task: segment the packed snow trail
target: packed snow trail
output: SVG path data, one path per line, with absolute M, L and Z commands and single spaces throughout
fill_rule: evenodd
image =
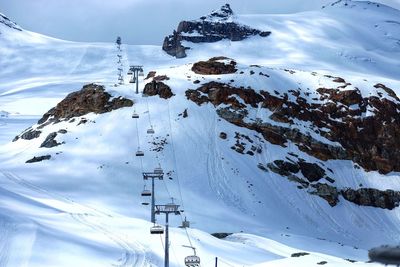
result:
M 100 233 L 107 237 L 124 251 L 121 258 L 115 266 L 125 267 L 134 266 L 150 266 L 150 264 L 146 258 L 146 252 L 143 246 L 136 241 L 130 240 L 133 244 L 130 243 L 110 229 L 106 229 L 108 227 L 99 221 L 103 218 L 112 218 L 116 215 L 111 215 L 111 214 L 89 206 L 82 204 L 80 204 L 69 198 L 50 192 L 49 191 L 23 179 L 12 173 L 6 172 L 0 170 L 1 174 L 7 179 L 17 184 L 22 187 L 40 194 L 70 205 L 71 210 L 81 210 L 85 212 L 81 213 L 67 212 L 73 220 L 90 228 L 95 231 Z M 1 259 L 3 258 L 2 254 Z M 6 256 L 4 256 L 5 260 Z

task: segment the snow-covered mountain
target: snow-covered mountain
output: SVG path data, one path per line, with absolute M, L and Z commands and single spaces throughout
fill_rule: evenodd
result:
M 399 178 L 400 70 L 400 12 L 384 5 L 368 2 L 338 1 L 319 10 L 289 15 L 241 15 L 233 13 L 229 5 L 197 20 L 181 22 L 175 32 L 166 38 L 163 47 L 123 45 L 120 53 L 113 43 L 78 43 L 59 40 L 24 30 L 3 16 L 0 25 L 0 110 L 22 114 L 1 118 L 0 178 L 0 263 L 5 266 L 163 266 L 163 238 L 149 234 L 149 210 L 140 194 L 144 187 L 142 172 L 161 166 L 166 174 L 164 181 L 156 181 L 157 204 L 165 204 L 172 196 L 185 212 L 171 220 L 171 266 L 182 266 L 184 256 L 190 253 L 188 235 L 202 261 L 202 266 L 212 266 L 215 256 L 220 259 L 220 266 L 375 266 L 367 262 L 367 250 L 377 245 L 398 243 L 400 188 Z M 140 82 L 140 94 L 134 94 L 134 87 L 125 76 L 125 84 L 117 85 L 118 53 L 122 55 L 121 63 L 125 73 L 132 64 L 143 64 L 146 75 Z M 187 231 L 177 227 L 185 216 L 194 223 Z M 144 158 L 134 156 L 138 149 L 144 151 Z M 155 129 L 155 135 L 147 134 L 149 128 Z M 133 113 L 140 114 L 138 119 L 131 118 Z M 163 224 L 164 218 L 158 215 L 158 222 Z

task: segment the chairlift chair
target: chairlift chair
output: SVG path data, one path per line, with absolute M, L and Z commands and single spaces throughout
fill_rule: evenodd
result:
M 138 156 L 144 156 L 144 152 L 139 149 L 136 153 L 136 156 L 140 157 Z
M 150 204 L 147 202 L 142 202 L 142 205 L 147 206 Z
M 127 73 L 127 75 L 133 75 L 133 73 L 130 69 Z
M 159 174 L 163 174 L 163 169 L 161 167 L 157 167 L 154 169 L 154 173 Z
M 140 70 L 138 75 L 140 76 L 144 76 L 144 73 L 142 69 Z
M 150 228 L 150 233 L 153 234 L 164 234 L 164 228 L 162 226 L 158 225 L 155 225 Z
M 132 77 L 129 81 L 129 83 L 135 83 L 135 79 Z
M 185 218 L 182 222 L 182 225 L 178 227 L 181 228 L 190 228 L 190 221 L 187 220 L 186 217 Z
M 185 265 L 188 267 L 196 267 L 200 266 L 200 257 L 199 257 L 195 255 L 193 255 L 185 257 L 184 262 L 185 260 Z
M 149 128 L 147 131 L 147 134 L 154 134 L 155 132 L 153 128 Z
M 132 115 L 132 118 L 139 118 L 139 116 L 135 111 Z
M 152 194 L 150 190 L 146 189 L 146 187 L 145 185 L 143 192 L 142 190 L 141 196 L 151 196 Z

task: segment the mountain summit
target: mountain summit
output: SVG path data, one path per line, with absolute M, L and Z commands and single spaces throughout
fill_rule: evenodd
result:
M 204 17 L 199 18 L 203 20 L 213 21 L 217 20 L 222 21 L 226 21 L 232 18 L 234 14 L 229 4 L 224 4 L 219 10 L 215 10 L 211 12 L 212 13 Z
M 240 41 L 252 36 L 257 36 L 266 37 L 272 32 L 268 31 L 263 31 L 246 26 L 233 21 L 233 12 L 229 4 L 225 4 L 219 9 L 206 16 L 204 16 L 197 20 L 180 22 L 176 31 L 174 31 L 172 35 L 165 37 L 162 49 L 170 55 L 178 58 L 182 58 L 186 57 L 186 50 L 190 49 L 190 47 L 185 46 L 181 43 L 185 41 L 193 43 L 210 43 L 219 41 L 224 39 L 228 39 L 232 41 Z

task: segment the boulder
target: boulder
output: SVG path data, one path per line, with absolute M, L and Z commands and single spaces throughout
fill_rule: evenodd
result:
M 200 61 L 192 65 L 192 71 L 196 73 L 196 74 L 207 75 L 217 75 L 234 73 L 237 71 L 236 66 L 236 62 L 230 59 L 223 57 L 215 57 L 205 61 Z
M 158 95 L 160 98 L 167 99 L 171 98 L 174 94 L 172 92 L 170 87 L 164 83 L 162 82 L 158 82 L 154 80 L 151 82 L 146 84 L 143 91 L 143 94 L 149 96 L 153 96 Z

